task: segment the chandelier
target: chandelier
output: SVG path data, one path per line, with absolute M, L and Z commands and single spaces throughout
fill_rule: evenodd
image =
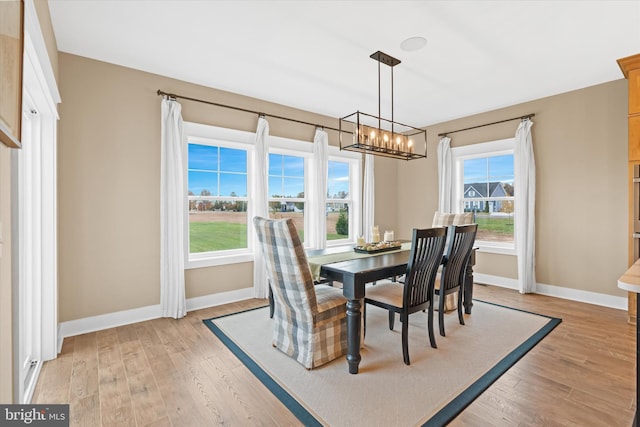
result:
M 401 61 L 382 52 L 378 51 L 369 56 L 378 62 L 378 115 L 375 116 L 358 111 L 339 119 L 339 137 L 340 149 L 406 160 L 425 158 L 427 154 L 427 145 L 426 130 L 417 128 L 394 121 L 393 98 L 393 67 L 399 65 Z M 391 67 L 391 119 L 381 118 L 380 74 L 381 62 Z M 349 137 L 343 137 L 344 133 L 352 135 Z

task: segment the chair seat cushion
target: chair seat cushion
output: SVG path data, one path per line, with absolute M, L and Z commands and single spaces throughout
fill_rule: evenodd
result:
M 397 307 L 401 308 L 403 305 L 403 292 L 404 286 L 402 283 L 394 282 L 387 280 L 377 281 L 374 286 L 367 287 L 365 297 L 366 300 L 373 300 Z

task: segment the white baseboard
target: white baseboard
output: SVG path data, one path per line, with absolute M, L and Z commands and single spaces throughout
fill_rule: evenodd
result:
M 121 311 L 64 322 L 60 323 L 58 329 L 58 353 L 61 351 L 64 338 L 82 334 L 154 319 L 161 317 L 161 309 L 160 304 Z M 254 294 L 253 288 L 246 288 L 238 290 L 226 292 L 187 299 L 186 302 L 187 311 L 193 311 L 199 309 L 215 306 L 252 298 Z
M 192 311 L 196 310 L 244 300 L 254 298 L 254 288 L 245 288 L 243 289 L 237 290 L 191 298 L 186 300 L 187 311 Z
M 581 290 L 540 283 L 536 283 L 536 291 L 535 293 L 559 298 L 613 308 L 623 310 L 627 310 L 627 298 Z M 493 285 L 517 290 L 519 289 L 518 280 L 509 278 L 478 273 L 474 273 L 474 283 Z
M 473 272 L 474 283 L 493 285 L 506 288 L 518 290 L 519 289 L 518 280 L 504 277 L 484 274 Z
M 161 318 L 161 309 L 159 304 L 157 305 L 143 307 L 79 319 L 60 323 L 58 329 L 58 354 L 61 350 L 64 338 L 153 319 Z M 545 284 L 537 283 L 537 289 L 536 293 L 549 296 L 608 307 L 623 310 L 627 310 L 627 298 Z M 253 298 L 253 288 L 242 289 L 187 299 L 187 312 L 243 300 Z M 474 273 L 474 282 L 481 284 L 488 284 L 518 290 L 518 280 L 509 278 L 478 273 Z

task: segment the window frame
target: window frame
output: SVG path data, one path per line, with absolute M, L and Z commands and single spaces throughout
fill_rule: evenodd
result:
M 308 213 L 309 203 L 308 196 L 310 188 L 310 182 L 309 175 L 312 166 L 313 152 L 312 144 L 307 142 L 284 138 L 276 137 L 269 137 L 274 139 L 270 140 L 269 154 L 275 154 L 300 157 L 304 158 L 304 191 L 305 197 L 301 199 L 288 197 L 274 198 L 267 194 L 267 199 L 268 203 L 280 201 L 303 202 L 305 206 L 304 223 L 304 231 L 308 230 L 310 225 Z M 308 247 L 305 239 L 302 246 Z
M 251 175 L 255 168 L 255 133 L 184 121 L 183 126 L 183 150 L 184 196 L 183 206 L 184 212 L 184 231 L 185 269 L 192 269 L 254 261 L 255 233 L 251 233 L 251 220 L 255 215 L 253 202 L 255 198 Z M 188 155 L 188 146 L 190 142 L 236 149 L 247 150 L 247 195 L 246 199 L 248 204 L 247 219 L 247 248 L 191 254 L 189 246 Z M 352 207 L 349 216 L 349 239 L 327 241 L 327 246 L 342 246 L 354 244 L 360 226 L 361 208 L 361 182 L 362 160 L 361 154 L 347 151 L 341 151 L 339 147 L 328 146 L 328 160 L 347 161 L 350 166 L 350 191 Z M 313 154 L 313 142 L 273 136 L 269 136 L 269 153 L 300 156 L 305 158 L 305 211 L 310 208 L 308 197 L 311 182 L 308 174 L 312 172 Z M 305 230 L 309 229 L 309 215 L 305 215 Z M 230 197 L 219 197 L 224 200 Z M 271 199 L 267 193 L 267 201 Z
M 251 203 L 252 195 L 251 177 L 250 172 L 254 167 L 255 143 L 255 133 L 247 132 L 184 121 L 183 126 L 184 141 L 183 145 L 184 201 L 183 205 L 185 214 L 184 229 L 185 269 L 190 269 L 253 261 L 253 250 L 252 233 L 247 232 L 247 247 L 227 250 L 196 253 L 191 253 L 189 245 L 189 207 L 188 184 L 188 144 L 193 142 L 203 145 L 216 146 L 235 149 L 241 149 L 247 151 L 247 196 L 234 198 L 221 196 L 212 196 L 212 199 L 228 200 L 233 199 L 244 200 L 248 203 L 247 218 L 247 231 L 250 228 L 253 208 Z
M 505 139 L 497 140 L 451 148 L 453 169 L 452 180 L 452 200 L 454 213 L 460 213 L 464 212 L 464 187 L 463 164 L 465 160 L 515 154 L 515 137 Z M 476 245 L 481 252 L 495 253 L 509 255 L 516 255 L 516 246 L 515 225 L 514 228 L 514 238 L 512 243 L 504 243 L 476 240 Z M 515 204 L 515 197 L 510 197 L 506 198 L 491 198 L 497 200 L 513 200 Z M 514 210 L 514 225 L 516 220 Z M 469 202 L 474 203 L 475 199 Z
M 335 161 L 344 162 L 349 164 L 349 180 L 350 180 L 348 201 L 349 205 L 349 233 L 348 237 L 344 239 L 326 240 L 326 247 L 337 247 L 353 245 L 356 243 L 357 236 L 360 225 L 362 208 L 361 199 L 363 158 L 362 154 L 348 151 L 340 150 L 339 147 L 328 146 L 328 161 Z M 331 199 L 327 197 L 326 203 L 338 202 L 339 203 L 344 203 L 346 199 Z

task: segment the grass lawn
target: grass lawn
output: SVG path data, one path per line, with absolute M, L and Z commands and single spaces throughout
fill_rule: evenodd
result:
M 476 214 L 476 222 L 478 225 L 478 229 L 485 230 L 493 234 L 504 234 L 513 235 L 514 229 L 514 223 L 513 218 L 505 217 L 492 217 L 488 215 Z
M 189 227 L 190 253 L 194 253 L 242 248 L 247 248 L 247 225 L 242 223 L 220 222 L 190 222 Z M 344 239 L 346 236 L 335 234 L 327 234 L 327 240 Z M 304 238 L 304 233 L 301 229 L 299 234 L 302 241 Z
M 235 249 L 247 247 L 247 225 L 240 223 L 216 222 L 190 222 L 189 226 L 190 252 L 194 253 L 221 250 Z

